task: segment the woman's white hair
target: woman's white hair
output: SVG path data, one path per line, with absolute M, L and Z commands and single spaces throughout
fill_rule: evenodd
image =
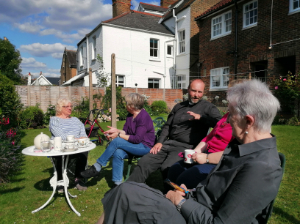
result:
M 254 129 L 258 131 L 270 131 L 272 123 L 277 112 L 280 108 L 280 104 L 278 100 L 271 92 L 266 84 L 258 80 L 254 79 L 253 80 L 247 81 L 237 84 L 232 87 L 228 89 L 227 95 L 227 99 L 241 118 L 247 115 L 251 115 L 255 118 Z
M 62 107 L 68 105 L 70 103 L 72 104 L 71 100 L 69 98 L 63 97 L 61 98 L 59 98 L 55 107 L 56 111 L 56 116 L 60 115 L 62 110 Z

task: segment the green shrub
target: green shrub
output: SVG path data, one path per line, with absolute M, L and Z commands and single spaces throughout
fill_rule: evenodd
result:
M 85 118 L 85 120 L 88 116 L 89 112 L 89 100 L 86 96 L 86 98 L 82 98 L 82 101 L 75 106 L 72 112 L 71 116 L 79 118 Z
M 49 105 L 45 114 L 44 115 L 44 123 L 45 125 L 49 125 L 50 117 L 55 116 L 56 114 L 55 106 L 53 105 Z
M 162 113 L 166 113 L 167 107 L 167 105 L 165 101 L 160 100 L 158 101 L 153 101 L 151 105 L 151 108 L 154 114 L 157 115 Z
M 294 117 L 290 118 L 287 122 L 288 125 L 295 126 L 299 125 L 299 121 L 295 115 Z
M 0 107 L 0 117 L 4 116 L 9 117 L 11 121 L 11 125 L 12 125 L 16 127 L 17 125 L 18 116 L 22 108 L 22 104 L 21 104 L 19 96 L 15 90 L 15 87 L 12 81 L 5 76 L 0 73 L 0 102 L 1 100 Z
M 27 128 L 34 127 L 43 126 L 44 116 L 44 114 L 42 110 L 36 105 L 37 106 L 31 106 L 27 107 L 24 111 L 21 112 L 20 119 L 20 126 L 23 128 Z

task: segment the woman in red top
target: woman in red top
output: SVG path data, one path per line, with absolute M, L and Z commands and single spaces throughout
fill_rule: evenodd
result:
M 200 142 L 194 150 L 197 152 L 191 156 L 195 163 L 191 164 L 184 163 L 183 160 L 176 163 L 170 167 L 168 174 L 168 178 L 173 182 L 179 185 L 184 184 L 190 189 L 195 188 L 200 182 L 206 178 L 209 173 L 216 165 L 219 162 L 224 150 L 230 141 L 233 140 L 232 131 L 232 127 L 226 121 L 228 114 L 227 112 L 222 118 L 216 125 L 212 131 Z

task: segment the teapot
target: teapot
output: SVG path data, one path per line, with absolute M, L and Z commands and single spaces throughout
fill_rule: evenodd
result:
M 42 132 L 40 133 L 42 134 L 37 135 L 34 140 L 34 144 L 36 149 L 41 149 L 41 139 L 43 139 L 45 141 L 49 141 L 50 139 L 50 137 Z

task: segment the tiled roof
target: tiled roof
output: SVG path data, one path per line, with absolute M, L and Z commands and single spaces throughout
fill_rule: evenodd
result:
M 223 0 L 221 1 L 215 5 L 195 18 L 195 20 L 198 20 L 203 18 L 215 12 L 228 6 L 232 4 L 234 4 L 234 0 Z M 239 1 L 241 0 L 236 0 Z
M 146 3 L 142 3 L 141 1 L 140 5 L 146 10 L 156 11 L 161 12 L 165 12 L 169 9 L 167 7 L 163 7 L 159 6 Z
M 175 10 L 175 14 L 177 14 L 181 11 L 183 10 L 192 4 L 195 0 L 183 0 L 183 1 Z M 170 6 L 170 10 L 163 16 L 163 21 L 164 21 L 172 17 L 173 17 L 173 11 L 172 9 L 182 0 L 179 0 L 177 1 Z
M 132 11 L 102 22 L 103 26 L 105 24 L 110 24 L 120 26 L 133 28 L 138 29 L 163 33 L 168 34 L 173 34 L 172 32 L 167 29 L 164 25 L 158 23 L 159 19 L 160 20 L 161 16 L 132 10 Z
M 77 65 L 76 54 L 77 52 L 74 50 L 68 50 L 66 49 L 67 58 L 68 58 L 70 66 L 73 67 L 75 67 L 76 69 Z
M 60 78 L 46 77 L 48 80 L 50 82 L 54 85 L 59 85 L 59 82 Z

